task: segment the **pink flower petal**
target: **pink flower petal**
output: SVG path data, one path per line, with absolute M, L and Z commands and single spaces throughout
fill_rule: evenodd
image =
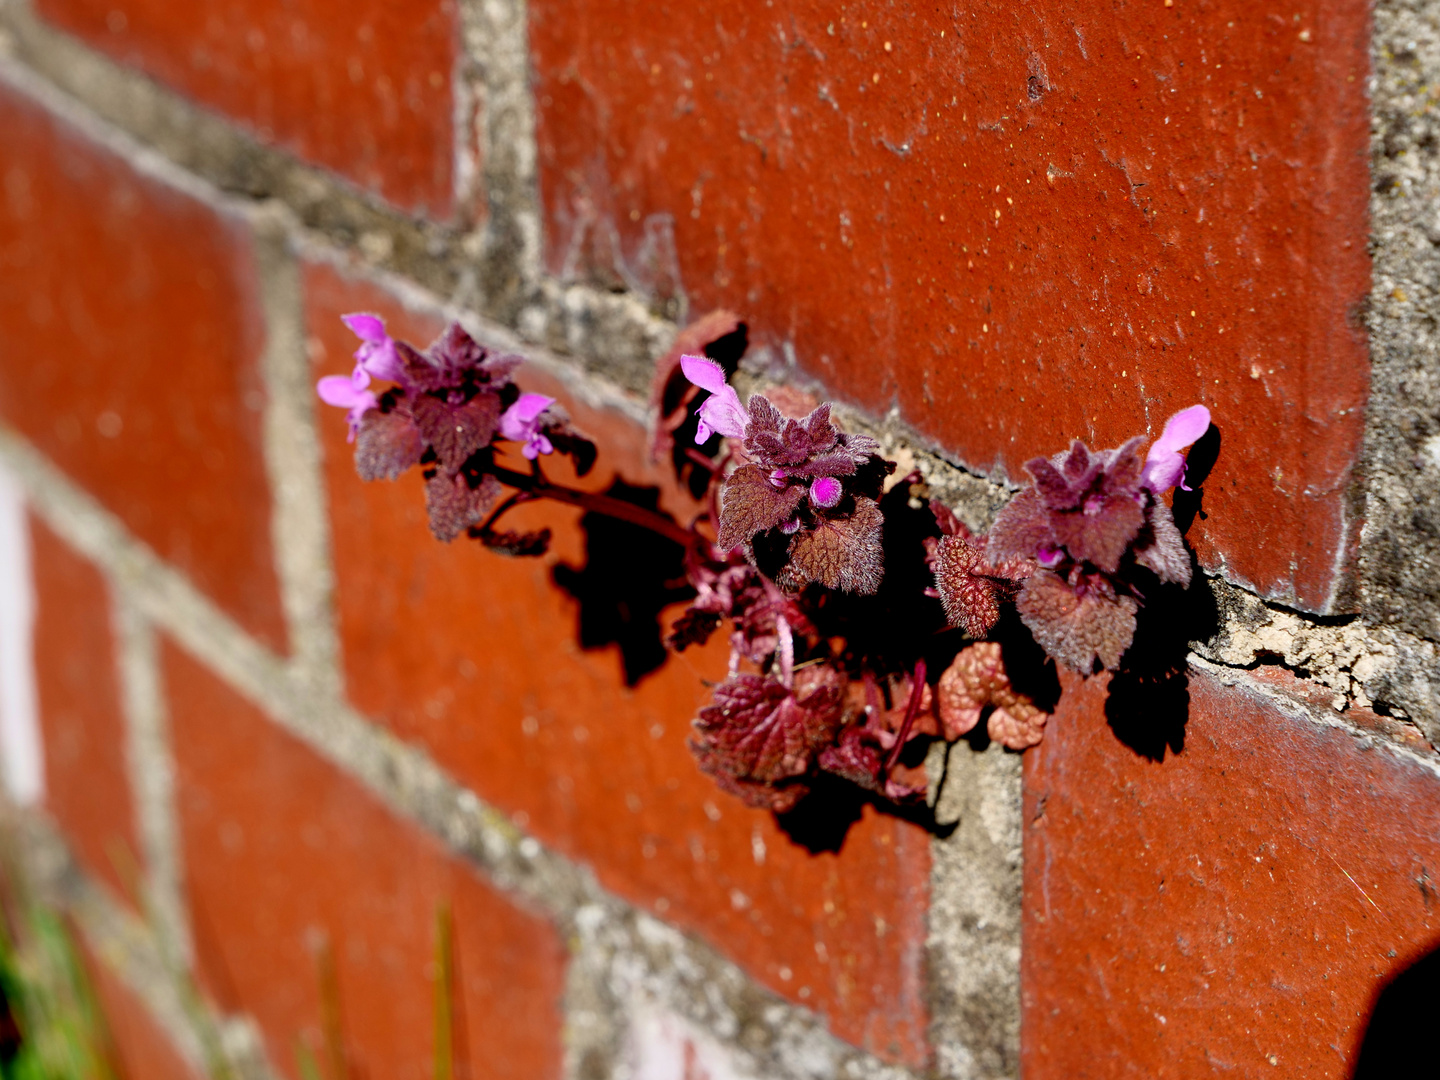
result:
M 1141 483 L 1153 491 L 1162 492 L 1182 483 L 1185 471 L 1186 461 L 1182 451 L 1201 437 L 1211 424 L 1209 409 L 1202 405 L 1195 405 L 1174 414 L 1167 421 L 1161 435 L 1149 449 Z
M 361 386 L 357 386 L 354 377 L 334 375 L 325 377 L 319 380 L 316 386 L 317 392 L 322 401 L 333 406 L 349 408 L 356 404 L 367 391 Z
M 717 394 L 727 387 L 726 377 L 722 366 L 714 360 L 702 357 L 686 355 L 681 358 L 681 371 L 689 382 L 713 394 Z
M 538 429 L 538 417 L 556 400 L 541 394 L 528 393 L 522 395 L 502 416 L 500 422 L 501 433 L 505 438 L 515 441 L 524 441 L 533 437 Z
M 820 477 L 813 482 L 810 489 L 810 498 L 813 504 L 821 508 L 829 508 L 835 506 L 839 501 L 843 493 L 843 489 L 841 483 L 833 477 Z
M 389 336 L 386 332 L 383 319 L 372 313 L 365 313 L 361 312 L 341 315 L 342 322 L 354 333 L 364 341 L 372 344 L 379 344 L 389 340 Z

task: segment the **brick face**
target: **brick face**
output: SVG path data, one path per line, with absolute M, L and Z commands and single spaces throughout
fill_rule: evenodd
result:
M 604 885 L 700 935 L 780 993 L 822 1012 L 838 1034 L 885 1056 L 919 1063 L 925 1059 L 922 956 L 929 853 L 924 831 L 866 811 L 837 853 L 812 854 L 781 833 L 770 815 L 745 808 L 700 774 L 685 745 L 689 722 L 725 669 L 724 647 L 685 652 L 626 690 L 615 648 L 584 652 L 576 644 L 577 603 L 551 581 L 555 564 L 585 561 L 577 511 L 555 506 L 526 508 L 528 528 L 548 524 L 556 531 L 553 554 L 538 560 L 507 560 L 464 540 L 443 546 L 426 531 L 420 476 L 364 485 L 354 474 L 342 413 L 330 409 L 321 417 L 336 557 L 339 611 L 348 691 L 357 707 L 430 752 L 448 770 L 558 850 L 591 864 Z M 388 295 L 321 265 L 306 273 L 308 329 L 323 371 L 344 370 L 353 346 L 337 315 L 350 310 L 380 310 L 398 335 L 428 342 L 440 324 L 406 312 Z M 601 446 L 598 487 L 613 467 L 631 483 L 659 483 L 660 473 L 646 461 L 644 432 L 629 419 L 575 402 L 539 373 L 521 371 L 524 386 L 563 398 L 579 426 Z
M 1440 861 L 1440 777 L 1344 730 L 1296 719 L 1240 692 L 1194 677 L 1183 751 L 1159 764 L 1133 755 L 1115 740 L 1103 717 L 1103 680 L 1070 685 L 1042 746 L 1026 755 L 1023 995 L 1024 1076 L 1037 1079 L 1120 1075 L 1199 1075 L 1230 1068 L 1244 1075 L 1349 1077 L 1381 983 L 1440 945 L 1440 919 L 1433 880 Z
M 106 963 L 87 950 L 85 966 L 104 1019 L 117 1080 L 201 1080 L 200 1076 L 183 1058 L 157 1023 L 146 1006 Z
M 162 664 L 171 709 L 186 886 L 202 984 L 223 1008 L 249 1011 L 260 1023 L 272 1061 L 295 1077 L 297 1039 L 325 1060 L 327 1016 L 336 1017 L 350 1075 L 415 1080 L 434 1075 L 436 919 L 443 906 L 453 916 L 453 1059 L 457 1075 L 536 1080 L 560 1075 L 564 946 L 548 922 L 513 905 L 431 838 L 397 819 L 356 784 L 272 724 L 192 659 L 166 642 Z
M 453 203 L 452 85 L 459 35 L 454 2 L 431 0 L 400 5 L 376 0 L 233 0 L 182 5 L 165 0 L 39 0 L 39 14 L 100 49 L 245 124 L 258 135 L 379 194 L 404 209 L 446 217 Z
M 260 441 L 263 395 L 256 363 L 265 339 L 255 291 L 253 255 L 242 224 L 145 175 L 18 93 L 0 84 L 0 138 L 7 148 L 0 222 L 0 416 L 103 502 L 143 541 L 189 576 L 247 628 L 273 645 L 283 644 L 284 632 L 270 545 L 268 492 Z
M 133 899 L 133 874 L 141 870 L 134 808 L 126 766 L 126 741 L 111 621 L 110 588 L 95 567 L 71 550 L 42 523 L 31 518 L 33 565 L 37 603 L 34 642 L 36 679 L 44 757 L 45 803 L 84 866 L 121 896 Z
M 802 0 L 762 5 L 706 2 L 641 8 L 618 0 L 532 0 L 529 9 L 549 269 L 688 295 L 693 312 L 724 305 L 746 315 L 760 344 L 793 345 L 801 365 L 842 397 L 881 414 L 894 402 L 917 430 L 972 465 L 1023 480 L 1023 461 L 1063 449 L 1074 436 L 1105 447 L 1158 428 L 1168 413 L 1199 400 L 1212 408 L 1224 442 L 1192 537 L 1205 564 L 1311 609 L 1326 606 L 1352 539 L 1343 499 L 1360 437 L 1368 367 L 1357 315 L 1367 290 L 1368 7 L 1339 0 L 1307 0 L 1282 11 L 1243 2 L 1074 4 L 981 0 L 961 8 L 866 1 L 841 7 Z

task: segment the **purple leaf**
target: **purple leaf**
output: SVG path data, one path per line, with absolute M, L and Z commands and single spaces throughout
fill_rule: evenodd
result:
M 1054 539 L 1049 512 L 1039 492 L 1032 487 L 1021 492 L 1003 508 L 988 534 L 987 557 L 993 563 L 1009 558 L 1032 558 L 1042 546 L 1053 543 Z
M 723 489 L 717 545 L 723 551 L 728 551 L 751 540 L 756 534 L 779 526 L 791 518 L 807 490 L 801 485 L 791 485 L 777 488 L 757 465 L 749 464 L 736 469 L 726 481 Z
M 960 535 L 946 535 L 940 539 L 935 552 L 935 581 L 950 625 L 962 627 L 968 636 L 977 639 L 984 638 L 999 619 L 1001 601 L 1012 597 L 1017 587 L 1016 581 L 1033 571 L 1033 563 L 1011 557 L 999 567 L 992 566 L 985 557 L 985 544 Z
M 800 777 L 809 772 L 819 751 L 833 740 L 840 721 L 844 678 L 836 670 L 824 665 L 801 670 L 793 690 L 776 677 L 741 673 L 729 677 L 715 689 L 712 703 L 701 710 L 694 724 L 697 733 L 691 749 L 703 750 L 712 767 L 739 781 L 774 783 Z
M 1088 561 L 1097 567 L 1111 573 L 1118 571 L 1121 558 L 1137 535 L 1144 520 L 1143 511 L 1131 494 L 1104 495 L 1091 494 L 1077 510 L 1051 513 L 1050 518 L 1055 539 L 1076 559 Z
M 1017 598 L 1017 608 L 1023 621 L 1049 656 L 1083 674 L 1089 675 L 1097 658 L 1106 669 L 1114 670 L 1133 639 L 1138 604 L 1131 596 L 1116 596 L 1113 588 L 1102 575 L 1076 575 L 1074 585 L 1050 570 L 1040 570 L 1029 578 Z
M 477 487 L 471 488 L 464 475 L 452 476 L 440 471 L 427 482 L 425 491 L 430 530 L 440 540 L 448 543 L 471 526 L 482 522 L 502 491 L 501 483 L 491 474 L 483 474 Z
M 883 514 L 873 500 L 862 497 L 855 499 L 856 509 L 848 518 L 819 519 L 814 528 L 797 533 L 790 546 L 790 568 L 827 587 L 864 595 L 873 594 L 880 588 L 884 566 L 882 540 Z
M 1146 513 L 1146 523 L 1134 545 L 1137 562 L 1153 571 L 1163 581 L 1188 586 L 1191 580 L 1192 568 L 1190 557 L 1180 533 L 1174 522 L 1171 508 L 1151 495 Z
M 419 430 L 406 411 L 397 410 L 387 413 L 375 411 L 367 413 L 360 424 L 355 454 L 357 471 L 363 480 L 394 479 L 419 462 L 424 450 L 424 442 Z
M 500 405 L 498 395 L 482 392 L 464 404 L 452 405 L 431 395 L 420 395 L 412 400 L 411 409 L 415 422 L 426 441 L 435 451 L 445 471 L 454 474 L 475 451 L 489 444 L 495 435 L 500 419 Z

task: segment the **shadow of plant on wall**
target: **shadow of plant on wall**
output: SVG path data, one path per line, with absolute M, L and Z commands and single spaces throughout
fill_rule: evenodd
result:
M 1058 664 L 1085 676 L 1111 672 L 1107 718 L 1120 741 L 1156 761 L 1182 748 L 1187 706 L 1185 644 L 1214 628 L 1206 590 L 1190 588 L 1197 568 L 1165 497 L 1173 488 L 1187 527 L 1199 511 L 1199 486 L 1218 452 L 1218 434 L 1202 404 L 1177 412 L 1147 450 L 1139 436 L 1114 449 L 1092 450 L 1077 439 L 1066 452 L 1026 463 L 1032 482 L 1005 507 L 987 534 L 974 534 L 942 502 L 928 500 L 921 474 L 898 475 L 873 438 L 837 427 L 829 407 L 786 387 L 742 401 L 729 382 L 746 344 L 745 327 L 734 315 L 717 311 L 686 328 L 656 370 L 652 452 L 706 508 L 684 526 L 659 509 L 659 492 L 616 481 L 603 493 L 554 482 L 542 462 L 563 454 L 583 478 L 598 453 L 549 396 L 521 393 L 510 378 L 522 359 L 493 353 L 454 324 L 424 352 L 390 338 L 376 315 L 344 317 L 361 342 L 352 374 L 320 380 L 321 399 L 348 409 L 358 471 L 364 479 L 391 479 L 417 464 L 424 471 L 430 527 L 442 542 L 465 534 L 507 555 L 538 556 L 549 548 L 549 529 L 516 534 L 500 527 L 509 509 L 544 498 L 585 509 L 586 564 L 556 567 L 554 581 L 580 601 L 580 644 L 588 648 L 618 644 L 630 685 L 664 663 L 660 616 L 666 606 L 690 599 L 664 643 L 677 652 L 726 631 L 730 647 L 729 671 L 694 721 L 690 746 L 700 766 L 724 791 L 775 813 L 795 841 L 813 850 L 836 850 L 865 801 L 934 829 L 923 762 L 932 742 L 1000 743 L 1017 752 L 1039 743 L 1059 697 Z

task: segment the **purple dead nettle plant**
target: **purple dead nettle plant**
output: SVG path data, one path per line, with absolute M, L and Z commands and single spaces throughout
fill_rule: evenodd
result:
M 1110 671 L 1118 668 L 1133 639 L 1137 612 L 1144 601 L 1142 567 L 1162 582 L 1188 586 L 1191 576 L 1190 557 L 1163 495 L 1185 479 L 1185 449 L 1201 437 L 1211 424 L 1208 409 L 1198 404 L 1173 415 L 1145 458 L 1140 457 L 1141 438 L 1132 439 L 1117 449 L 1093 452 L 1077 439 L 1066 453 L 1026 463 L 1034 482 L 1004 508 L 986 537 L 972 537 L 952 527 L 938 543 L 934 562 L 937 587 L 951 622 L 977 637 L 985 635 L 999 616 L 998 602 L 1013 597 L 1021 619 L 1050 657 L 1080 673 L 1091 674 L 1097 663 Z
M 935 588 L 916 587 L 899 607 L 892 593 L 918 578 L 887 566 L 886 505 L 905 508 L 919 474 L 891 480 L 896 465 L 881 458 L 875 439 L 839 430 L 826 403 L 788 415 L 795 393 L 753 394 L 743 404 L 718 361 L 698 353 L 734 334 L 740 322 L 718 311 L 687 328 L 657 371 L 656 455 L 669 452 L 706 508 L 689 527 L 626 500 L 556 484 L 543 472 L 543 457 L 566 454 L 583 477 L 597 454 L 551 397 L 520 391 L 511 380 L 521 358 L 490 352 L 454 323 L 424 352 L 391 338 L 374 314 L 343 317 L 361 341 L 351 375 L 322 378 L 317 389 L 324 402 L 347 409 L 358 473 L 366 480 L 390 479 L 421 465 L 431 530 L 447 543 L 464 532 L 502 554 L 539 555 L 548 549 L 550 531 L 502 532 L 496 525 L 507 509 L 546 498 L 625 520 L 680 543 L 694 599 L 673 625 L 668 644 L 677 651 L 704 642 L 728 623 L 729 671 L 695 721 L 691 749 L 716 784 L 755 806 L 788 811 L 827 773 L 898 804 L 924 799 L 925 775 L 911 746 L 964 737 L 984 721 L 988 737 L 1016 750 L 1039 743 L 1048 715 L 1009 681 L 1000 644 L 988 640 L 1009 603 L 1050 657 L 1083 673 L 1117 667 L 1131 640 L 1148 572 L 1163 582 L 1189 583 L 1190 558 L 1162 495 L 1184 479 L 1184 450 L 1209 427 L 1209 413 L 1199 405 L 1173 416 L 1143 459 L 1138 438 L 1115 450 L 1093 452 L 1077 441 L 1067 453 L 1026 464 L 1034 482 L 1004 509 L 988 535 L 975 535 L 936 501 L 924 550 Z M 878 634 L 910 642 L 899 650 L 877 646 L 873 620 L 904 610 L 909 624 Z M 528 469 L 506 464 L 505 442 L 515 444 Z

